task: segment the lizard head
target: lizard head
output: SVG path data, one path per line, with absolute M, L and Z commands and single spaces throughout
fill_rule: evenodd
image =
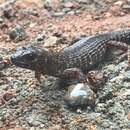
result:
M 11 62 L 15 65 L 19 67 L 28 69 L 35 70 L 37 69 L 40 58 L 43 52 L 41 50 L 34 47 L 21 47 L 17 49 L 15 53 L 11 56 Z

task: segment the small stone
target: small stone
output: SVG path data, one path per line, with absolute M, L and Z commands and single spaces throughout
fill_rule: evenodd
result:
M 0 28 L 7 27 L 7 26 L 4 19 L 1 17 L 0 18 Z
M 103 113 L 107 111 L 107 105 L 104 103 L 98 103 L 96 107 L 96 112 L 103 112 Z
M 112 16 L 112 14 L 110 12 L 106 12 L 105 15 L 107 18 Z
M 71 2 L 66 2 L 64 5 L 65 8 L 73 8 L 77 6 L 73 3 Z
M 49 11 L 54 10 L 55 11 L 59 8 L 60 4 L 60 0 L 45 0 L 44 3 L 44 8 L 48 10 Z
M 130 11 L 130 5 L 123 5 L 122 8 L 123 9 L 127 11 Z
M 71 11 L 66 14 L 73 15 L 75 14 L 75 11 Z
M 63 8 L 62 11 L 66 13 L 72 10 L 69 8 Z
M 85 4 L 91 4 L 95 1 L 91 0 L 76 0 L 80 3 Z
M 0 61 L 0 70 L 3 70 L 5 67 L 5 63 L 2 61 Z
M 52 14 L 52 16 L 57 17 L 63 17 L 65 14 L 65 12 L 56 12 Z
M 77 109 L 77 113 L 80 113 L 78 114 L 82 113 L 81 109 Z
M 4 99 L 0 98 L 0 106 L 4 105 L 5 103 Z
M 15 13 L 12 7 L 7 7 L 9 8 L 5 7 L 3 10 L 3 14 L 5 18 L 6 17 L 8 19 L 14 18 L 15 17 Z
M 8 59 L 5 60 L 1 59 L 0 60 L 0 70 L 2 70 L 10 65 L 10 60 Z
M 68 105 L 73 107 L 80 106 L 80 107 L 85 106 L 94 106 L 95 104 L 95 97 L 96 97 L 94 93 L 89 87 L 89 85 L 82 83 L 77 83 L 79 84 L 69 86 L 67 94 L 65 97 L 65 100 Z
M 2 125 L 4 125 L 2 121 L 0 121 L 0 128 L 4 126 Z
M 31 28 L 35 27 L 37 24 L 38 23 L 30 23 L 29 26 Z
M 122 6 L 123 5 L 123 1 L 118 1 L 113 4 L 115 5 Z
M 10 29 L 9 35 L 10 39 L 14 41 L 14 42 L 18 42 L 24 40 L 27 36 L 27 35 L 24 29 L 22 29 L 24 28 L 19 25 L 16 26 L 16 27 L 11 30 Z
M 27 122 L 31 125 L 34 126 L 39 126 L 44 123 L 44 120 L 46 122 L 45 118 L 46 119 L 44 115 L 40 114 L 33 114 L 29 115 L 29 117 L 26 117 Z
M 3 99 L 6 101 L 8 101 L 14 97 L 14 93 L 12 92 L 7 92 L 3 95 Z
M 127 116 L 127 119 L 130 120 L 130 111 Z
M 126 72 L 123 74 L 123 78 L 125 82 L 126 81 L 129 82 L 130 80 L 130 70 Z
M 44 43 L 45 41 L 44 46 L 45 47 L 49 47 L 54 46 L 58 44 L 58 38 L 54 36 L 52 36 L 48 37 L 47 39 L 45 39 Z
M 38 18 L 39 15 L 36 9 L 27 9 L 23 10 L 23 13 L 28 15 L 37 16 Z
M 31 127 L 30 130 L 35 130 L 35 127 Z
M 43 33 L 39 34 L 38 34 L 36 38 L 36 41 L 39 42 L 43 41 L 45 38 L 45 34 Z

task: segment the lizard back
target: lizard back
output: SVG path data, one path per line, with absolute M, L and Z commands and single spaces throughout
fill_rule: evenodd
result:
M 68 68 L 79 68 L 84 72 L 86 73 L 89 70 L 94 66 L 100 62 L 104 58 L 106 51 L 107 47 L 107 43 L 112 40 L 117 41 L 124 42 L 128 44 L 130 43 L 130 29 L 126 29 L 126 30 L 111 32 L 107 33 L 99 34 L 95 36 L 89 36 L 91 37 L 84 38 L 75 43 L 69 47 L 65 48 L 59 55 L 58 60 L 61 63 L 59 67 L 60 67 L 61 70 L 64 70 Z

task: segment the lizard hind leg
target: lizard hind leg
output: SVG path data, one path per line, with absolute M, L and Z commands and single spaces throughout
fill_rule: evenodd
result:
M 86 82 L 87 81 L 86 76 L 80 69 L 76 68 L 71 68 L 64 70 L 64 71 L 60 77 L 61 79 L 61 83 L 65 85 L 66 86 L 67 85 L 78 84 L 76 83 Z
M 128 45 L 124 43 L 118 42 L 115 43 L 115 41 L 113 42 L 109 42 L 107 45 L 108 50 L 109 49 L 113 48 L 113 47 L 121 50 L 122 51 L 118 54 L 115 54 L 119 57 L 117 58 L 116 59 L 116 63 L 118 63 L 122 61 L 128 57 Z M 129 63 L 130 62 L 130 58 L 128 58 Z

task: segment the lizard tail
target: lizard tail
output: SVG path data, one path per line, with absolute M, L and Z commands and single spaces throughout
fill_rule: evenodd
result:
M 109 33 L 110 39 L 114 41 L 117 41 L 125 43 L 129 45 L 130 45 L 130 27 L 129 29 L 125 29 L 120 31 L 117 31 Z

